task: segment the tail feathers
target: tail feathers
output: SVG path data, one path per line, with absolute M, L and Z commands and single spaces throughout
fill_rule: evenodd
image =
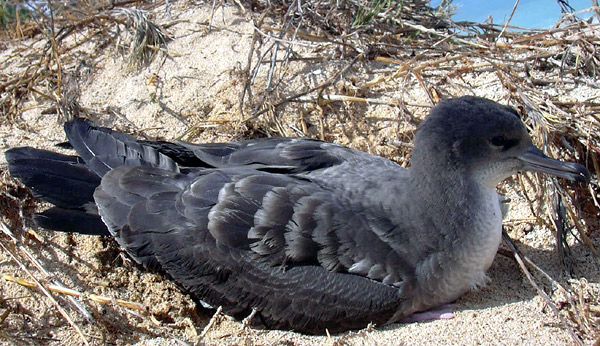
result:
M 76 156 L 69 156 L 29 147 L 12 148 L 4 153 L 9 166 L 9 171 L 12 176 L 17 178 L 30 188 L 35 196 L 62 208 L 83 208 L 86 204 L 94 203 L 93 194 L 96 187 L 100 185 L 100 179 L 94 172 L 90 171 L 81 159 Z
M 150 146 L 142 144 L 133 137 L 129 135 L 103 128 L 94 126 L 87 120 L 77 118 L 72 121 L 65 124 L 65 132 L 70 143 L 92 171 L 101 177 L 112 169 L 121 166 L 127 166 L 150 165 L 154 167 L 166 170 L 178 172 L 178 166 L 173 160 Z
M 57 231 L 93 235 L 110 235 L 108 229 L 97 213 L 79 209 L 66 209 L 57 207 L 53 207 L 43 212 L 35 215 L 34 214 L 33 221 L 39 226 L 46 229 Z
M 93 196 L 94 191 L 100 184 L 101 178 L 89 169 L 79 156 L 69 156 L 43 150 L 27 147 L 9 149 L 5 154 L 10 174 L 21 181 L 32 191 L 35 196 L 55 205 L 56 206 L 34 216 L 34 221 L 38 226 L 52 230 L 77 233 L 102 235 L 109 234 L 97 211 Z

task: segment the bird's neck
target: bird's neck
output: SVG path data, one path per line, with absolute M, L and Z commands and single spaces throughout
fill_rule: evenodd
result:
M 446 199 L 454 195 L 466 197 L 473 189 L 477 190 L 482 186 L 474 179 L 472 179 L 467 169 L 451 162 L 441 166 L 427 162 L 417 165 L 412 165 L 409 170 L 410 179 L 415 186 L 418 186 L 420 191 L 425 191 L 430 195 L 437 196 Z
M 416 201 L 429 207 L 421 210 L 430 215 L 432 210 L 435 211 L 447 220 L 455 220 L 458 224 L 447 224 L 447 228 L 462 228 L 461 232 L 478 232 L 479 224 L 473 224 L 474 220 L 487 218 L 490 209 L 482 207 L 496 202 L 498 198 L 495 188 L 483 185 L 479 179 L 462 167 L 454 165 L 424 170 L 417 167 L 411 167 L 409 176 L 411 181 L 411 185 L 417 187 L 411 191 L 412 196 L 408 200 Z

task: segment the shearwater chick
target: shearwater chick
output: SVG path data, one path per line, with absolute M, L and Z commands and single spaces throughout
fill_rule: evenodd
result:
M 65 133 L 79 156 L 67 156 L 31 148 L 15 148 L 6 152 L 10 173 L 30 187 L 34 194 L 56 206 L 33 217 L 37 224 L 48 229 L 91 234 L 111 234 L 135 261 L 172 279 L 198 301 L 218 308 L 239 319 L 253 312 L 252 325 L 319 334 L 361 328 L 371 323 L 381 326 L 455 300 L 470 289 L 483 283 L 500 243 L 502 215 L 495 186 L 510 175 L 526 170 L 546 173 L 581 182 L 589 181 L 589 172 L 583 166 L 550 159 L 534 146 L 515 110 L 483 98 L 467 96 L 441 102 L 418 128 L 410 168 L 404 169 L 392 161 L 338 145 L 309 139 L 274 138 L 219 144 L 200 144 L 141 141 L 131 136 L 95 126 L 81 118 L 65 124 Z

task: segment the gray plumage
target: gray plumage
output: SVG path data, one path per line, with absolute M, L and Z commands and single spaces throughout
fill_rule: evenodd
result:
M 454 300 L 474 286 L 482 285 L 500 242 L 502 217 L 495 186 L 502 180 L 520 170 L 540 171 L 583 182 L 590 179 L 584 166 L 549 159 L 536 149 L 514 110 L 482 98 L 466 97 L 445 101 L 434 108 L 417 133 L 409 170 L 391 161 L 335 144 L 306 139 L 277 138 L 220 144 L 195 144 L 139 141 L 131 136 L 94 126 L 80 118 L 65 125 L 66 134 L 80 159 L 27 148 L 11 149 L 6 154 L 11 174 L 23 180 L 37 195 L 58 205 L 41 223 L 49 228 L 73 230 L 80 220 L 98 220 L 98 213 L 106 226 L 97 226 L 98 235 L 107 230 L 134 259 L 148 268 L 166 274 L 196 298 L 241 319 L 256 310 L 255 323 L 270 328 L 291 329 L 308 333 L 334 332 L 365 327 L 369 323 L 383 325 Z M 91 209 L 89 192 L 77 202 L 58 204 L 46 186 L 50 180 L 42 177 L 60 175 L 56 167 L 86 168 L 84 186 L 96 185 Z M 65 190 L 69 189 L 69 176 L 58 179 Z

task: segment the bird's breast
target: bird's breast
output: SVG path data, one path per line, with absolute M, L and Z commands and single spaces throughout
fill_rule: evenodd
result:
M 464 225 L 465 229 L 455 230 L 457 237 L 448 244 L 442 246 L 418 264 L 417 275 L 422 296 L 415 303 L 421 306 L 413 306 L 417 311 L 428 309 L 435 306 L 453 301 L 471 289 L 483 286 L 489 280 L 485 274 L 486 270 L 491 266 L 501 240 L 502 228 L 502 214 L 497 192 L 492 189 L 486 189 L 468 211 L 470 222 Z
M 478 204 L 469 212 L 472 214 L 472 222 L 469 226 L 471 230 L 463 230 L 465 235 L 461 240 L 457 241 L 455 250 L 457 253 L 456 273 L 451 275 L 448 280 L 450 294 L 457 297 L 469 290 L 484 286 L 489 280 L 485 273 L 492 263 L 498 249 L 501 240 L 502 230 L 502 214 L 498 195 L 494 189 L 484 189 Z
M 466 251 L 471 254 L 465 257 L 465 270 L 470 276 L 469 288 L 476 288 L 485 284 L 487 280 L 485 272 L 491 265 L 498 249 L 501 240 L 502 232 L 502 212 L 500 207 L 499 196 L 494 189 L 486 189 L 480 205 L 480 210 L 474 213 L 475 215 L 473 227 L 474 228 L 472 241 L 468 242 L 469 250 Z

